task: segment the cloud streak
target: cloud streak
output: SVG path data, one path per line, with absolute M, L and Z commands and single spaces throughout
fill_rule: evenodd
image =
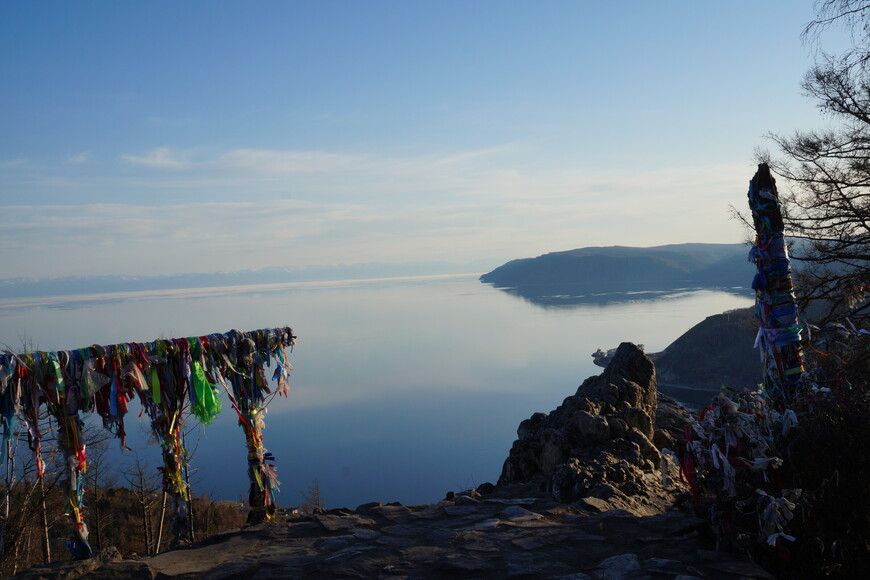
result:
M 510 150 L 512 145 L 502 145 L 489 148 L 407 158 L 351 155 L 317 150 L 287 150 L 240 148 L 217 154 L 177 151 L 167 147 L 156 148 L 142 155 L 124 154 L 119 158 L 128 164 L 156 170 L 182 170 L 194 173 L 202 171 L 243 172 L 253 174 L 281 174 L 337 172 L 360 172 L 372 174 L 381 173 L 391 175 L 417 175 L 423 170 L 457 165 Z
M 127 179 L 127 183 L 164 189 L 203 190 L 216 197 L 239 194 L 270 196 L 285 194 L 302 199 L 321 200 L 326 196 L 337 201 L 386 201 L 398 197 L 419 202 L 427 199 L 463 203 L 468 199 L 518 201 L 534 199 L 539 203 L 561 202 L 582 196 L 588 204 L 607 197 L 620 197 L 623 201 L 643 198 L 652 195 L 684 205 L 704 201 L 728 188 L 743 189 L 742 176 L 752 171 L 750 166 L 728 165 L 705 167 L 673 167 L 650 171 L 607 171 L 584 167 L 545 166 L 525 167 L 522 163 L 526 150 L 522 144 L 506 144 L 488 148 L 411 157 L 369 156 L 320 151 L 253 149 L 236 149 L 208 156 L 159 148 L 140 156 L 122 155 L 126 162 L 146 168 L 150 172 Z
M 398 204 L 388 202 L 364 203 L 286 199 L 178 203 L 158 206 L 121 204 L 52 205 L 46 206 L 20 205 L 5 207 L 0 218 L 0 251 L 15 267 L 0 273 L 0 277 L 93 274 L 156 274 L 219 271 L 276 266 L 296 266 L 381 261 L 465 261 L 481 258 L 507 259 L 590 245 L 646 245 L 691 241 L 740 241 L 740 226 L 727 220 L 727 208 L 720 191 L 693 198 L 696 186 L 705 191 L 704 184 L 662 180 L 660 193 L 596 194 L 567 186 L 575 195 L 562 191 L 545 198 L 489 199 L 472 195 L 467 202 L 440 204 L 432 200 Z M 598 182 L 596 187 L 612 190 L 620 184 Z M 673 237 L 675 219 L 681 220 L 679 238 Z
M 480 258 L 502 260 L 591 245 L 652 245 L 693 241 L 740 241 L 740 226 L 728 220 L 728 203 L 740 204 L 751 167 L 733 166 L 667 168 L 649 172 L 611 172 L 568 167 L 523 166 L 524 151 L 523 144 L 507 144 L 494 147 L 409 157 L 392 157 L 331 152 L 239 148 L 211 153 L 160 147 L 139 155 L 122 155 L 126 170 L 115 176 L 36 175 L 26 188 L 41 180 L 64 203 L 9 203 L 18 196 L 8 195 L 0 213 L 0 255 L 4 255 L 0 277 L 93 274 L 161 274 L 380 261 L 468 261 Z
M 84 151 L 77 154 L 73 155 L 69 157 L 65 160 L 66 163 L 76 165 L 80 165 L 85 164 L 91 161 L 92 155 L 90 151 Z
M 29 168 L 30 164 L 27 159 L 22 158 L 18 158 L 10 159 L 0 159 L 0 170 L 11 169 L 16 169 Z
M 204 167 L 215 168 L 222 167 L 255 173 L 289 174 L 296 173 L 319 173 L 333 171 L 340 171 L 358 166 L 361 161 L 357 158 L 346 155 L 316 151 L 281 151 L 257 149 L 237 149 L 221 155 L 214 160 L 203 163 Z
M 205 171 L 231 172 L 236 171 L 255 174 L 276 174 L 315 173 L 339 170 L 359 165 L 359 160 L 352 156 L 316 151 L 273 150 L 263 149 L 235 149 L 209 158 L 201 155 L 198 161 L 192 153 L 175 151 L 167 147 L 159 147 L 139 156 L 130 154 L 121 155 L 120 159 L 129 164 L 156 170 L 166 170 L 198 172 Z
M 126 154 L 121 155 L 121 159 L 131 164 L 154 169 L 169 169 L 178 170 L 191 168 L 192 164 L 184 157 L 179 157 L 175 154 L 167 147 L 160 147 L 149 152 L 143 156 L 138 156 Z

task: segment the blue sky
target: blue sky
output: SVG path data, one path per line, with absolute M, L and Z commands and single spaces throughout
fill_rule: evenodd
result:
M 316 2 L 2 2 L 0 12 L 0 277 L 109 274 L 144 275 L 370 262 L 504 260 L 591 245 L 652 245 L 688 242 L 740 242 L 745 234 L 727 212 L 730 204 L 742 207 L 756 147 L 765 145 L 764 134 L 820 125 L 814 105 L 800 94 L 799 82 L 813 60 L 799 33 L 812 16 L 811 1 L 438 2 L 325 0 Z

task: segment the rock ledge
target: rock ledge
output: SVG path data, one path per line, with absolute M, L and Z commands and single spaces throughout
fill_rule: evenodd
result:
M 96 559 L 75 563 L 61 563 L 29 569 L 15 577 L 30 580 L 54 578 L 148 579 L 301 578 L 488 578 L 636 579 L 743 578 L 768 579 L 773 577 L 741 555 L 708 552 L 698 539 L 702 521 L 688 513 L 672 512 L 643 517 L 612 509 L 604 501 L 565 505 L 548 498 L 503 498 L 497 491 L 489 496 L 458 495 L 457 500 L 417 506 L 368 504 L 354 511 L 345 509 L 329 510 L 311 517 L 289 518 L 284 522 L 259 525 L 213 537 L 205 545 L 138 559 Z

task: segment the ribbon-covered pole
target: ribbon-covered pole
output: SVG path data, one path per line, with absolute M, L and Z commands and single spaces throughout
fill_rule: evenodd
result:
M 188 519 L 190 491 L 182 475 L 189 457 L 183 443 L 183 430 L 185 415 L 185 396 L 187 385 L 184 378 L 190 374 L 186 369 L 187 359 L 185 348 L 189 343 L 184 339 L 161 340 L 142 345 L 133 345 L 133 355 L 125 370 L 125 375 L 134 385 L 144 408 L 151 421 L 152 430 L 161 447 L 163 466 L 159 468 L 162 474 L 163 490 L 171 499 L 170 529 L 173 537 L 172 546 L 193 541 Z
M 788 401 L 794 393 L 804 368 L 800 339 L 801 325 L 796 304 L 786 241 L 784 235 L 784 223 L 775 182 L 766 163 L 761 163 L 749 184 L 748 198 L 756 232 L 755 244 L 750 253 L 750 260 L 755 262 L 758 270 L 752 284 L 756 294 L 756 312 L 760 325 L 755 346 L 760 348 L 764 377 L 763 382 L 766 394 Z
M 245 432 L 248 449 L 248 472 L 251 483 L 251 521 L 265 521 L 274 511 L 273 495 L 278 485 L 272 458 L 262 445 L 263 417 L 270 394 L 288 394 L 290 368 L 284 348 L 296 342 L 292 330 L 286 327 L 245 332 L 234 330 L 224 334 L 89 347 L 70 351 L 10 353 L 0 353 L 0 447 L 7 449 L 18 417 L 27 429 L 30 446 L 35 453 L 37 477 L 42 478 L 45 470 L 41 454 L 40 407 L 45 404 L 58 425 L 59 445 L 65 462 L 67 510 L 73 532 L 69 546 L 76 558 L 90 557 L 82 500 L 86 457 L 80 411 L 96 410 L 105 425 L 125 445 L 125 418 L 130 400 L 138 394 L 163 454 L 163 488 L 172 499 L 173 512 L 171 522 L 175 545 L 193 539 L 189 521 L 190 490 L 183 476 L 189 459 L 182 440 L 185 417 L 192 413 L 204 426 L 210 424 L 221 410 L 217 384 L 226 388 Z M 275 393 L 270 388 L 264 369 L 275 359 Z
M 74 557 L 81 559 L 92 557 L 93 553 L 88 540 L 88 530 L 84 518 L 84 491 L 87 455 L 83 432 L 83 422 L 80 416 L 80 409 L 88 404 L 82 397 L 82 390 L 77 378 L 81 376 L 79 370 L 83 360 L 77 352 L 62 352 L 60 353 L 45 353 L 44 359 L 47 372 L 43 373 L 45 379 L 42 388 L 46 404 L 58 427 L 58 446 L 63 459 L 64 477 L 65 510 L 70 526 L 70 540 L 66 543 Z
M 211 349 L 215 356 L 220 356 L 222 363 L 228 372 L 223 373 L 230 385 L 224 384 L 245 435 L 248 452 L 249 508 L 248 522 L 254 524 L 271 520 L 275 512 L 274 495 L 280 486 L 274 466 L 274 457 L 268 452 L 263 444 L 267 395 L 279 394 L 286 397 L 289 391 L 289 374 L 292 367 L 288 361 L 284 347 L 295 345 L 295 337 L 290 328 L 252 332 L 246 337 L 230 336 L 223 340 L 221 347 Z M 276 382 L 275 394 L 271 391 L 264 370 L 271 359 L 275 359 L 276 367 L 272 377 Z

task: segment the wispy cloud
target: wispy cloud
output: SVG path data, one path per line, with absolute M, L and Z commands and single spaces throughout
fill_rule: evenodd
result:
M 640 175 L 627 183 L 580 179 L 546 195 L 512 193 L 502 198 L 470 195 L 466 201 L 454 200 L 446 204 L 430 197 L 397 204 L 384 199 L 363 202 L 280 199 L 220 201 L 159 205 L 105 204 L 36 206 L 8 205 L 0 213 L 0 254 L 14 257 L 0 277 L 107 273 L 146 274 L 381 261 L 444 260 L 462 262 L 472 259 L 521 257 L 591 245 L 651 245 L 691 241 L 741 241 L 740 225 L 728 220 L 727 204 L 743 197 L 742 190 L 732 195 L 732 183 L 719 183 L 716 174 L 710 177 L 662 175 L 654 188 Z M 75 258 L 70 260 L 69 247 L 75 247 Z M 518 181 L 528 184 L 528 176 L 520 176 Z M 635 191 L 622 190 L 626 185 L 639 188 Z
M 135 191 L 138 196 L 144 189 L 151 192 L 177 190 L 185 195 L 214 200 L 233 200 L 241 193 L 247 198 L 268 198 L 292 196 L 297 199 L 344 201 L 401 199 L 407 201 L 428 198 L 445 200 L 473 195 L 500 195 L 486 184 L 492 183 L 491 169 L 505 162 L 503 155 L 516 155 L 515 145 L 503 145 L 478 150 L 446 151 L 442 153 L 403 157 L 315 150 L 292 150 L 239 148 L 221 152 L 209 152 L 203 149 L 179 150 L 163 147 L 140 154 L 125 154 L 119 157 L 127 165 L 112 196 L 120 190 Z
M 124 154 L 119 157 L 127 163 L 157 170 L 189 171 L 193 174 L 204 172 L 224 174 L 240 173 L 255 175 L 269 174 L 273 175 L 290 174 L 317 173 L 358 169 L 363 166 L 365 160 L 353 156 L 320 151 L 251 149 L 241 148 L 210 156 L 202 154 L 175 151 L 167 147 L 160 147 L 141 155 Z
M 333 171 L 338 171 L 360 165 L 361 160 L 356 157 L 319 151 L 291 151 L 256 149 L 236 149 L 223 154 L 212 160 L 204 162 L 200 166 L 207 167 L 224 167 L 258 173 L 315 173 Z
M 92 157 L 92 153 L 89 151 L 84 151 L 77 154 L 71 156 L 66 159 L 66 163 L 71 164 L 80 165 L 85 164 L 91 161 Z
M 413 157 L 386 157 L 353 155 L 317 150 L 284 150 L 241 148 L 211 155 L 175 151 L 167 147 L 156 148 L 142 155 L 124 154 L 120 158 L 129 163 L 155 169 L 188 170 L 192 172 L 202 171 L 245 172 L 253 174 L 289 174 L 339 172 L 397 175 L 418 175 L 427 171 L 441 170 L 446 166 L 457 165 L 510 150 L 511 144 L 488 148 Z
M 173 117 L 153 116 L 145 117 L 145 124 L 156 127 L 182 127 L 192 125 L 201 121 L 193 117 Z
M 11 169 L 26 168 L 30 166 L 29 161 L 23 158 L 16 158 L 12 159 L 0 160 L 0 169 Z
M 539 166 L 523 167 L 523 145 L 511 143 L 485 148 L 406 157 L 349 154 L 315 150 L 238 149 L 209 154 L 199 151 L 177 151 L 163 146 L 141 155 L 124 154 L 120 157 L 128 163 L 154 171 L 127 181 L 160 188 L 204 189 L 216 196 L 219 191 L 237 191 L 241 187 L 250 195 L 291 191 L 302 198 L 319 199 L 325 194 L 342 199 L 400 196 L 404 199 L 422 199 L 430 195 L 442 199 L 535 200 L 540 203 L 559 202 L 582 196 L 587 204 L 616 194 L 624 200 L 657 195 L 660 203 L 677 198 L 684 204 L 703 200 L 712 193 L 718 194 L 726 187 L 742 188 L 742 176 L 752 172 L 749 166 L 676 167 L 647 171 L 609 171 L 578 167 Z M 172 178 L 167 182 L 160 176 L 171 171 Z
M 187 169 L 193 166 L 186 158 L 173 153 L 168 147 L 161 147 L 151 151 L 143 156 L 138 156 L 126 154 L 121 155 L 121 159 L 129 163 L 157 169 Z
M 20 205 L 21 196 L 10 195 L 0 214 L 0 255 L 13 256 L 1 276 L 92 273 L 145 274 L 380 261 L 450 260 L 461 262 L 479 258 L 510 258 L 593 245 L 651 245 L 692 241 L 741 241 L 740 225 L 728 220 L 728 204 L 741 204 L 752 166 L 673 167 L 650 171 L 617 172 L 576 167 L 524 164 L 523 144 L 507 144 L 494 147 L 406 157 L 369 155 L 313 150 L 234 149 L 216 152 L 162 148 L 122 157 L 127 166 L 118 176 L 43 176 L 43 189 L 55 192 L 54 199 L 79 199 L 79 205 Z M 75 247 L 76 261 L 69 261 L 70 248 Z M 93 203 L 104 200 L 124 200 L 119 203 Z

